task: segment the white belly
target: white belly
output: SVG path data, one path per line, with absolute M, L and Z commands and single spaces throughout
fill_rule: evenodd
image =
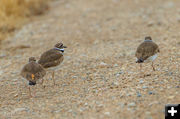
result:
M 56 71 L 60 70 L 61 66 L 61 64 L 58 65 L 58 66 L 47 68 L 47 71 Z
M 157 57 L 159 55 L 156 54 L 152 56 L 145 60 L 144 62 L 150 62 L 154 61 Z

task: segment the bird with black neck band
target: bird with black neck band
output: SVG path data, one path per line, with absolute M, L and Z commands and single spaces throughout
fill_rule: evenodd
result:
M 46 51 L 47 52 L 45 52 L 40 56 L 40 60 L 37 62 L 40 64 L 47 70 L 52 72 L 52 79 L 55 86 L 55 78 L 54 80 L 55 71 L 59 70 L 61 68 L 60 65 L 63 62 L 64 58 L 64 48 L 68 48 L 62 44 L 64 43 L 58 43 L 53 46 L 55 47 L 51 49 Z

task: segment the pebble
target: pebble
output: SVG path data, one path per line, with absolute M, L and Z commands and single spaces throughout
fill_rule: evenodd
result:
M 137 97 L 141 97 L 142 96 L 141 93 L 138 92 L 137 95 Z
M 142 80 L 139 81 L 140 85 L 141 84 L 145 82 Z
M 5 72 L 2 71 L 0 71 L 0 75 L 1 75 Z
M 117 104 L 122 108 L 124 108 L 125 104 L 120 102 Z
M 76 94 L 78 94 L 78 91 L 76 90 L 73 92 Z
M 88 103 L 87 102 L 83 105 L 88 106 Z
M 150 95 L 154 94 L 154 92 L 150 91 L 147 93 Z
M 28 109 L 26 108 L 17 108 L 12 112 L 14 113 L 24 111 L 28 111 Z
M 0 58 L 6 57 L 8 55 L 4 54 L 0 54 Z
M 114 76 L 118 77 L 122 74 L 124 73 L 122 71 L 114 74 L 116 75 Z
M 107 64 L 103 62 L 101 62 L 100 65 L 105 66 L 107 66 Z
M 180 86 L 176 86 L 176 88 L 180 88 Z
M 119 82 L 116 81 L 112 83 L 112 85 L 117 86 L 119 85 Z
M 174 99 L 175 96 L 169 96 L 168 99 Z
M 110 115 L 110 112 L 106 112 L 103 114 L 107 115 Z
M 128 107 L 135 107 L 136 106 L 135 102 L 132 102 L 128 104 Z
M 144 86 L 141 88 L 146 89 L 148 88 L 148 86 Z
M 68 110 L 69 113 L 73 112 L 72 111 L 72 109 Z
M 114 67 L 118 67 L 118 64 L 114 64 Z

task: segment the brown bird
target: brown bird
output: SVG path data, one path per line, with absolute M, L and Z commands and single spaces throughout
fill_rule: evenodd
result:
M 32 97 L 31 92 L 31 86 L 37 85 L 36 84 L 36 82 L 40 79 L 42 79 L 42 83 L 41 84 L 43 83 L 43 78 L 46 74 L 46 72 L 42 66 L 40 64 L 36 63 L 36 61 L 35 57 L 30 57 L 29 59 L 29 63 L 24 66 L 21 72 L 21 76 L 29 81 L 29 92 L 31 97 Z
M 154 68 L 153 62 L 157 57 L 158 56 L 157 53 L 160 52 L 160 51 L 157 44 L 153 42 L 151 37 L 149 35 L 147 38 L 146 36 L 144 42 L 139 45 L 138 47 L 135 55 L 137 59 L 136 58 L 136 63 L 140 63 L 152 61 L 152 67 L 155 72 L 155 66 Z M 140 66 L 141 68 L 141 63 Z
M 64 50 L 64 48 L 68 48 L 61 43 L 58 43 L 54 46 L 55 47 L 47 51 L 42 54 L 39 61 L 37 62 L 40 64 L 46 69 L 52 71 L 52 77 L 54 85 L 55 85 L 54 72 L 60 68 L 60 64 L 61 64 L 64 58 L 63 56 Z

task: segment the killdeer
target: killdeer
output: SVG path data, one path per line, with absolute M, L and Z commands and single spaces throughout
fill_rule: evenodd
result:
M 152 67 L 155 72 L 155 66 L 154 68 L 153 62 L 157 57 L 158 56 L 157 53 L 160 52 L 160 51 L 157 44 L 153 42 L 151 37 L 149 35 L 147 38 L 146 36 L 144 42 L 139 45 L 138 47 L 135 55 L 137 59 L 136 58 L 136 63 L 140 63 L 152 61 Z M 140 66 L 141 68 L 141 63 Z
M 21 72 L 21 76 L 29 81 L 29 92 L 31 97 L 32 97 L 31 92 L 31 86 L 37 85 L 36 84 L 36 82 L 39 80 L 37 79 L 42 79 L 42 83 L 43 83 L 43 79 L 42 78 L 46 75 L 46 71 L 44 69 L 40 64 L 36 63 L 36 61 L 35 57 L 30 57 L 29 59 L 29 63 L 24 66 Z
M 61 43 L 56 43 L 58 44 L 55 44 L 54 48 L 51 49 L 47 51 L 42 54 L 39 61 L 37 62 L 40 64 L 46 69 L 52 71 L 52 77 L 54 85 L 55 85 L 54 72 L 60 68 L 60 65 L 64 58 L 63 56 L 64 50 L 64 48 L 68 48 Z

